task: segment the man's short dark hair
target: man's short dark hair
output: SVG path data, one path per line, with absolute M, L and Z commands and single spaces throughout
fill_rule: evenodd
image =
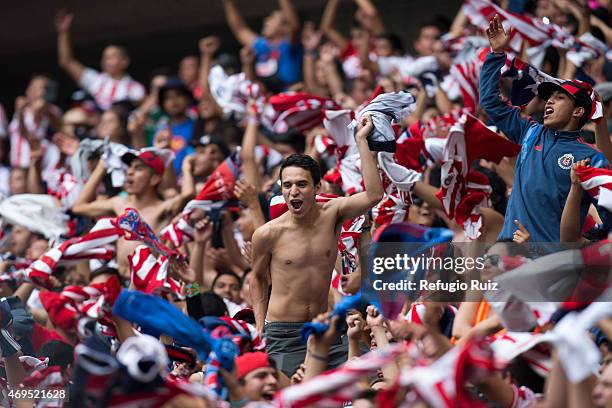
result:
M 239 286 L 242 287 L 242 279 L 235 273 L 231 271 L 227 270 L 223 270 L 223 271 L 218 272 L 213 281 L 211 287 L 214 288 L 216 283 L 221 276 L 228 275 L 234 277 L 238 282 Z
M 65 369 L 70 365 L 73 365 L 74 355 L 74 347 L 62 341 L 56 340 L 52 340 L 42 346 L 40 352 L 41 355 L 49 358 L 49 366 L 59 366 Z
M 378 39 L 386 40 L 390 43 L 392 50 L 401 54 L 403 54 L 405 50 L 404 49 L 403 41 L 402 40 L 399 36 L 394 33 L 389 32 L 385 32 L 377 36 Z
M 203 312 L 203 316 L 211 316 L 220 317 L 228 315 L 227 307 L 225 303 L 221 297 L 211 291 L 208 291 L 201 294 L 201 301 Z
M 282 181 L 282 174 L 283 170 L 287 167 L 298 167 L 306 170 L 310 172 L 313 182 L 315 186 L 320 183 L 321 177 L 321 173 L 320 168 L 317 162 L 311 157 L 307 155 L 303 154 L 292 154 L 285 159 L 282 163 L 280 169 L 280 177 Z
M 123 57 L 128 58 L 130 57 L 129 53 L 127 49 L 124 45 L 116 44 L 112 43 L 114 44 L 108 44 L 107 47 L 114 47 L 118 49 L 123 56 Z

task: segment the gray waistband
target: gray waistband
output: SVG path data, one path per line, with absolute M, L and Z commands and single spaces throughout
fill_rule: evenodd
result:
M 300 329 L 303 325 L 303 324 L 307 322 L 285 322 L 269 321 L 265 321 L 265 326 L 275 328 L 296 329 Z

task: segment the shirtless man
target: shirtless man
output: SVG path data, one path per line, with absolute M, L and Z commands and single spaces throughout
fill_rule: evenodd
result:
M 316 203 L 315 197 L 320 187 L 320 172 L 318 164 L 309 156 L 296 154 L 288 157 L 281 166 L 280 174 L 282 193 L 289 210 L 280 217 L 265 224 L 256 230 L 252 238 L 253 254 L 253 276 L 251 287 L 257 329 L 266 335 L 268 353 L 288 376 L 292 375 L 304 360 L 306 349 L 300 338 L 301 325 L 328 310 L 328 295 L 337 252 L 337 244 L 343 221 L 365 213 L 382 199 L 383 190 L 375 159 L 369 149 L 366 139 L 373 127 L 370 116 L 362 118 L 355 137 L 360 155 L 366 191 L 348 197 L 338 198 L 322 204 Z M 346 352 L 342 357 L 340 343 L 330 351 L 329 366 L 337 365 L 346 360 Z
M 191 159 L 183 161 L 183 183 L 180 194 L 168 200 L 163 200 L 158 190 L 165 168 L 163 160 L 152 151 L 143 151 L 137 155 L 127 154 L 122 157 L 123 161 L 129 165 L 123 190 L 128 193 L 127 197 L 119 195 L 108 199 L 96 200 L 96 189 L 103 179 L 106 172 L 104 160 L 100 160 L 80 194 L 72 210 L 74 214 L 95 218 L 106 216 L 117 216 L 122 214 L 126 208 L 133 208 L 137 209 L 145 221 L 157 232 L 171 221 L 172 217 L 178 213 L 194 193 L 194 185 L 191 173 Z M 137 241 L 128 241 L 120 238 L 117 244 L 117 260 L 121 276 L 129 278 L 129 269 L 127 257 L 141 243 Z

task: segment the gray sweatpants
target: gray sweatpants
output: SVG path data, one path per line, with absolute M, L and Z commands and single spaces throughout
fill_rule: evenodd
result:
M 282 370 L 290 378 L 304 361 L 307 349 L 306 344 L 301 341 L 301 330 L 303 323 L 297 322 L 270 322 L 265 324 L 264 329 L 264 335 L 266 339 L 266 350 L 269 355 L 275 362 L 278 368 Z M 348 354 L 348 337 L 344 334 L 337 338 L 335 343 L 331 346 L 329 354 L 328 368 L 334 368 L 346 362 Z

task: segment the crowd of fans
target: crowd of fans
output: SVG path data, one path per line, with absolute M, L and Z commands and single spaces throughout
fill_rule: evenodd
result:
M 83 66 L 71 49 L 71 25 L 77 16 L 61 10 L 55 18 L 58 64 L 81 89 L 72 95 L 70 106 L 57 106 L 58 82 L 44 74 L 34 75 L 8 118 L 0 104 L 0 207 L 1 229 L 0 294 L 1 405 L 8 407 L 266 407 L 346 406 L 365 407 L 612 407 L 611 200 L 612 58 L 612 4 L 607 0 L 465 0 L 452 22 L 440 17 L 420 24 L 416 38 L 402 38 L 392 32 L 372 0 L 327 0 L 319 22 L 301 22 L 290 0 L 278 0 L 279 8 L 264 19 L 261 34 L 252 30 L 240 14 L 240 0 L 222 0 L 227 24 L 242 47 L 238 55 L 225 51 L 219 37 L 200 38 L 198 56 L 186 56 L 175 69 L 155 68 L 146 85 L 129 76 L 130 51 L 118 44 L 105 47 L 98 69 Z M 386 242 L 453 243 L 455 255 L 482 257 L 481 279 L 501 286 L 455 294 L 403 289 L 393 303 L 372 287 L 367 255 Z M 336 28 L 339 8 L 356 8 L 349 33 Z

